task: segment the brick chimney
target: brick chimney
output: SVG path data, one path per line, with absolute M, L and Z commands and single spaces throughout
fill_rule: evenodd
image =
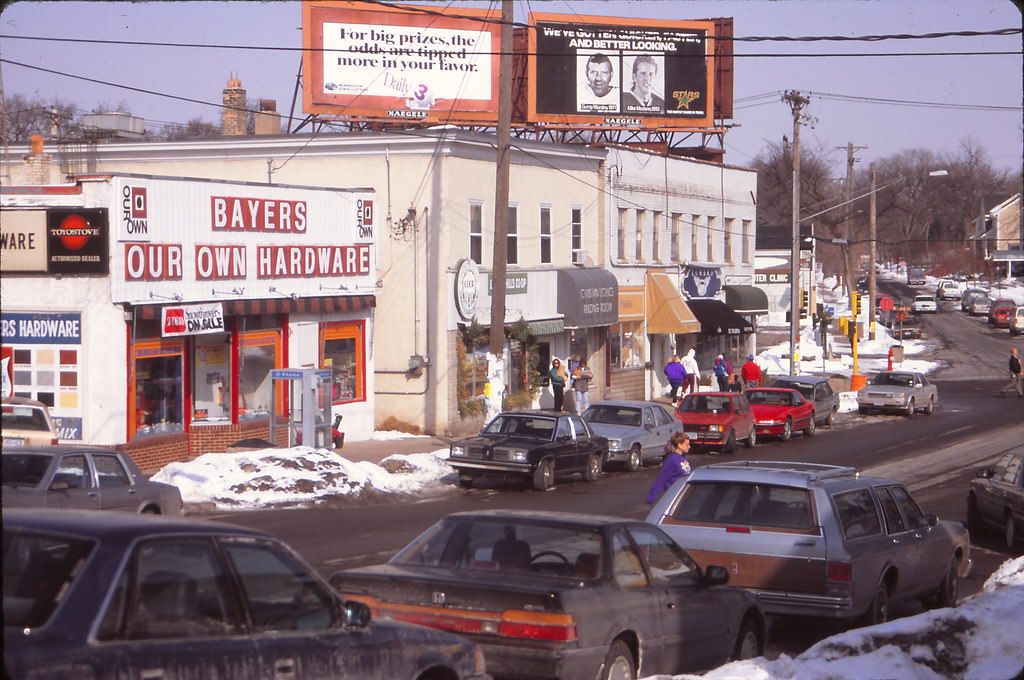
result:
M 57 179 L 55 175 L 57 168 L 53 167 L 52 157 L 44 151 L 44 139 L 42 135 L 31 135 L 31 152 L 23 158 L 25 165 L 18 179 L 13 183 L 31 186 L 55 184 Z
M 259 112 L 255 116 L 255 135 L 277 134 L 281 134 L 281 116 L 276 110 L 276 100 L 268 99 L 261 99 L 259 102 Z
M 231 77 L 223 91 L 222 134 L 227 135 L 245 135 L 247 131 L 247 113 L 245 109 L 246 101 L 246 92 L 242 87 L 236 72 L 231 72 Z

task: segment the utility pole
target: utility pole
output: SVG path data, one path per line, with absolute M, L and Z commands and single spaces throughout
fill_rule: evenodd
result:
M 790 105 L 793 116 L 792 185 L 792 242 L 790 275 L 791 279 L 790 314 L 790 375 L 798 375 L 800 355 L 799 349 L 800 339 L 800 228 L 800 139 L 799 134 L 802 109 L 809 104 L 809 100 L 796 91 L 787 91 L 782 98 Z
M 870 243 L 869 258 L 869 320 L 870 338 L 873 342 L 876 338 L 876 307 L 875 303 L 876 295 L 876 242 L 877 224 L 876 193 L 876 172 L 875 163 L 870 163 L 870 194 L 869 239 Z
M 851 226 L 853 214 L 852 202 L 853 198 L 853 178 L 854 166 L 857 160 L 855 156 L 856 151 L 869 148 L 865 146 L 854 146 L 851 141 L 844 147 L 835 147 L 838 149 L 847 151 L 847 171 L 845 183 L 845 201 L 847 205 L 844 218 L 844 238 L 847 244 L 842 246 L 847 289 L 851 297 L 855 287 L 852 279 L 854 272 L 852 259 L 848 244 L 851 242 Z
M 504 351 L 504 321 L 506 305 L 508 218 L 509 214 L 511 99 L 513 62 L 512 47 L 513 0 L 502 0 L 502 18 L 499 68 L 497 152 L 491 285 L 491 309 L 488 358 L 488 381 L 485 391 L 486 419 L 491 421 L 501 410 L 505 388 Z

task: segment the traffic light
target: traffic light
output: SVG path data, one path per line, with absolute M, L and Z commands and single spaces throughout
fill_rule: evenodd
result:
M 856 292 L 852 293 L 853 313 L 855 317 L 860 315 L 861 309 L 861 301 L 862 295 Z
M 800 289 L 800 311 L 802 316 L 807 313 L 807 289 Z

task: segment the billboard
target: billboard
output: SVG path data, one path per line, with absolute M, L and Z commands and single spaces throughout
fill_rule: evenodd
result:
M 528 75 L 529 119 L 533 123 L 646 128 L 671 127 L 709 127 L 713 125 L 715 72 L 713 62 L 715 21 L 674 21 L 531 13 Z
M 500 11 L 459 8 L 370 5 L 366 2 L 303 2 L 303 77 L 305 113 L 433 122 L 459 121 L 489 123 L 497 121 L 498 69 L 500 50 Z

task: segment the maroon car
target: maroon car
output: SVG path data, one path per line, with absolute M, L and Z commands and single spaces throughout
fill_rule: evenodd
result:
M 802 430 L 807 437 L 813 435 L 815 430 L 814 411 L 814 403 L 805 399 L 796 389 L 772 388 L 752 388 L 744 393 L 753 410 L 758 433 L 761 436 L 767 435 L 776 436 L 783 441 L 789 441 L 794 430 Z
M 752 447 L 756 444 L 757 432 L 753 410 L 746 397 L 742 393 L 722 392 L 703 392 L 688 395 L 680 401 L 674 415 L 676 419 L 683 423 L 684 429 L 694 446 L 721 448 L 723 453 L 735 451 L 737 440 L 743 440 L 748 448 Z

